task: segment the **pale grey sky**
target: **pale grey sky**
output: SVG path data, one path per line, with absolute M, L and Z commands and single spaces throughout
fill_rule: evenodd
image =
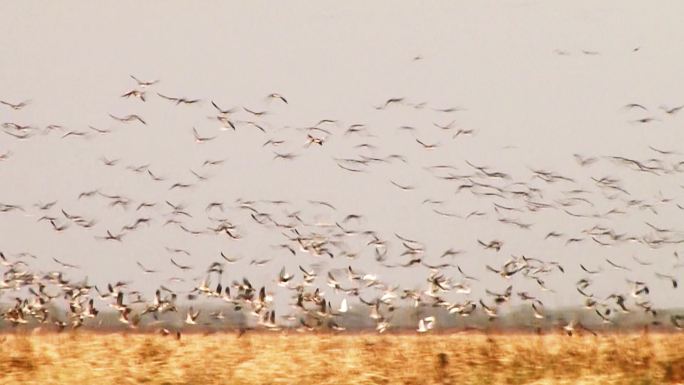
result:
M 270 247 L 285 242 L 281 229 L 260 227 L 234 200 L 289 199 L 290 206 L 254 205 L 286 223 L 286 212 L 301 210 L 304 221 L 333 223 L 354 212 L 365 218 L 348 228 L 376 231 L 391 244 L 388 263 L 406 263 L 394 232 L 423 242 L 428 263 L 451 262 L 482 279 L 473 285 L 472 299 L 485 298 L 484 287 L 500 291 L 509 284 L 484 268 L 486 264 L 499 267 L 513 254 L 560 262 L 567 272 L 550 274 L 544 281 L 555 293 L 541 291 L 531 279 L 512 277 L 515 291 L 527 290 L 544 299 L 547 306 L 580 305 L 582 300 L 573 285 L 583 275 L 578 263 L 606 270 L 593 285 L 597 297 L 630 290 L 625 278 L 649 281 L 652 301 L 657 307 L 683 306 L 684 299 L 654 272 L 683 276 L 672 253 L 684 246 L 670 243 L 655 249 L 639 241 L 602 247 L 581 231 L 599 224 L 634 237 L 658 236 L 645 222 L 672 230 L 668 239 L 684 239 L 684 180 L 682 172 L 640 173 L 603 156 L 621 156 L 642 161 L 657 157 L 668 171 L 684 159 L 684 114 L 668 114 L 658 107 L 684 105 L 684 52 L 678 44 L 684 37 L 684 2 L 603 1 L 285 2 L 47 2 L 0 2 L 0 100 L 31 102 L 18 112 L 0 105 L 0 121 L 35 126 L 62 125 L 67 129 L 20 140 L 0 132 L 0 154 L 11 152 L 0 164 L 0 202 L 24 206 L 25 212 L 0 213 L 0 250 L 10 255 L 27 251 L 39 257 L 28 261 L 33 269 L 46 271 L 59 268 L 52 256 L 82 267 L 68 274 L 99 284 L 123 279 L 149 294 L 161 283 L 183 290 L 193 283 L 167 283 L 169 276 L 199 277 L 221 251 L 245 257 L 228 269 L 226 281 L 246 276 L 275 290 L 274 277 L 284 264 L 293 273 L 298 265 L 324 262 L 328 268 L 352 266 L 408 288 L 425 284 L 427 267 L 384 269 L 375 262 L 366 238 L 348 237 L 349 251 L 364 251 L 358 259 L 313 257 Z M 566 191 L 582 187 L 594 207 L 583 204 L 566 208 L 573 213 L 604 213 L 617 207 L 626 213 L 599 218 L 573 218 L 560 208 L 497 214 L 492 203 L 525 208 L 525 200 L 473 195 L 469 190 L 455 191 L 464 181 L 442 181 L 424 168 L 436 164 L 454 165 L 458 176 L 474 173 L 465 160 L 513 175 L 510 181 L 480 177 L 476 181 L 503 186 L 532 180 L 531 168 L 549 170 L 574 179 L 577 183 L 532 181 L 544 196 L 533 200 L 558 206 Z M 194 218 L 183 219 L 187 228 L 204 230 L 211 224 L 204 209 L 210 201 L 224 201 L 227 217 L 238 226 L 241 241 L 213 235 L 193 236 L 172 225 L 162 226 L 170 211 L 163 201 L 184 202 Z M 220 131 L 211 100 L 225 108 L 235 106 L 270 112 L 259 120 L 267 134 L 241 123 L 236 131 Z M 382 157 L 402 153 L 408 161 L 369 165 L 366 173 L 350 173 L 339 168 L 333 158 L 359 158 L 359 154 Z M 59 209 L 99 221 L 92 230 L 73 226 L 57 234 L 47 222 L 35 222 L 44 213 L 64 219 Z M 323 146 L 304 147 L 307 132 L 296 129 L 314 125 L 323 118 L 339 122 L 320 126 L 332 131 Z M 108 229 L 114 233 L 140 216 L 152 217 L 152 225 L 127 234 L 122 243 L 98 240 Z M 130 208 L 109 207 L 107 198 L 77 199 L 80 192 L 94 189 L 131 198 Z M 591 178 L 616 177 L 630 194 L 607 199 Z M 129 75 L 160 82 L 147 91 L 147 102 L 119 97 L 137 86 Z M 185 275 L 170 265 L 166 246 L 189 249 L 193 256 L 175 255 L 177 261 L 196 267 Z M 128 165 L 143 165 L 169 179 L 160 183 L 125 169 Z M 155 94 L 202 99 L 199 104 L 176 106 Z M 148 125 L 118 123 L 110 115 L 140 114 Z M 505 245 L 499 253 L 479 247 L 477 240 L 501 239 Z M 597 163 L 581 168 L 572 156 L 576 153 L 601 158 Z M 432 208 L 465 216 L 475 210 L 487 213 L 467 219 L 439 216 Z M 503 216 L 533 225 L 529 231 L 497 221 Z M 354 123 L 366 124 L 368 137 L 343 132 Z M 375 107 L 392 97 L 405 97 L 404 103 L 378 111 Z M 216 140 L 200 144 L 193 142 L 192 127 Z M 273 151 L 298 153 L 294 161 L 273 160 Z M 90 131 L 90 138 L 60 137 L 69 130 Z M 336 206 L 336 211 L 308 204 L 306 200 L 325 200 Z M 610 268 L 605 257 L 632 268 L 628 273 Z M 461 256 L 438 259 L 447 248 L 466 250 Z M 654 206 L 657 213 L 637 206 L 627 207 L 630 198 Z M 33 203 L 59 201 L 52 210 L 40 212 Z M 168 190 L 173 182 L 194 183 L 189 190 Z M 252 259 L 274 258 L 266 267 L 248 266 Z M 201 167 L 205 159 L 226 159 L 222 166 Z M 288 105 L 265 97 L 274 91 L 287 97 Z M 277 148 L 261 146 L 268 138 L 287 141 Z M 135 212 L 141 201 L 157 202 L 156 208 Z M 136 261 L 162 272 L 145 276 Z M 649 111 L 623 109 L 627 103 L 642 103 Z M 101 164 L 102 156 L 121 161 L 111 168 Z M 458 129 L 473 129 L 473 134 L 451 139 Z M 189 169 L 211 176 L 199 184 Z M 389 180 L 417 187 L 401 192 Z M 253 118 L 242 110 L 234 115 L 236 122 Z M 566 234 L 560 239 L 543 239 L 553 230 Z M 421 203 L 428 198 L 445 201 L 440 207 Z M 663 156 L 648 146 L 680 153 Z M 464 111 L 445 113 L 434 109 L 460 107 Z M 565 245 L 571 237 L 584 237 L 583 243 Z M 99 136 L 88 125 L 113 131 Z M 414 139 L 440 147 L 424 150 Z M 363 142 L 378 147 L 374 150 L 354 148 Z M 646 124 L 632 122 L 645 117 L 658 118 Z M 633 256 L 654 264 L 641 267 Z M 455 268 L 447 271 L 457 281 L 461 279 Z M 397 129 L 405 125 L 416 127 L 413 132 Z M 444 125 L 454 121 L 449 131 L 432 124 Z

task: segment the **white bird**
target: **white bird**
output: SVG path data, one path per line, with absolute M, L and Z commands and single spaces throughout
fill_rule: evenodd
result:
M 349 312 L 350 308 L 348 305 L 347 300 L 345 297 L 341 302 L 338 312 L 343 313 Z
M 417 331 L 420 333 L 424 333 L 429 331 L 429 330 L 433 329 L 435 320 L 434 316 L 430 316 L 419 320 L 419 323 Z

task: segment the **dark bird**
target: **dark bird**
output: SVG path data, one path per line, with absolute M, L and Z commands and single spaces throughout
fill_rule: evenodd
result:
M 172 258 L 170 258 L 171 263 L 182 271 L 191 270 L 193 267 L 189 265 L 183 265 L 179 264 Z
M 162 98 L 173 102 L 177 105 L 183 104 L 187 104 L 188 105 L 197 103 L 201 101 L 200 99 L 190 99 L 182 97 L 172 97 L 164 95 L 160 93 L 157 93 L 158 96 L 162 97 Z
M 606 262 L 607 262 L 612 266 L 618 269 L 624 270 L 627 271 L 631 271 L 630 269 L 624 266 L 620 265 L 617 264 L 613 262 L 607 258 L 605 258 Z
M 391 180 L 390 179 L 390 183 L 402 190 L 406 191 L 408 190 L 412 190 L 416 187 L 408 185 L 402 185 Z
M 626 104 L 623 108 L 628 109 L 632 109 L 636 108 L 641 109 L 645 111 L 648 111 L 648 109 L 644 106 L 640 104 L 636 103 L 628 103 L 630 104 Z
M 427 144 L 416 138 L 416 142 L 420 144 L 423 148 L 430 150 L 439 147 L 439 144 Z
M 486 249 L 493 249 L 497 251 L 497 252 L 500 251 L 503 245 L 503 242 L 498 240 L 493 240 L 487 243 L 484 242 L 478 239 L 477 242 Z
M 222 115 L 228 115 L 233 113 L 237 111 L 237 108 L 222 109 L 222 108 L 217 105 L 214 101 L 211 101 L 212 106 Z
M 274 152 L 275 155 L 273 159 L 280 159 L 289 160 L 293 160 L 299 155 L 297 155 L 293 153 L 280 153 Z
M 80 268 L 79 266 L 63 262 L 53 257 L 53 261 L 54 261 L 60 265 L 65 268 L 75 269 L 79 269 Z
M 19 103 L 11 103 L 6 101 L 0 100 L 0 104 L 6 105 L 7 106 L 15 110 L 20 110 L 27 106 L 30 102 L 31 101 L 23 101 Z
M 384 104 L 375 108 L 378 110 L 384 109 L 388 107 L 389 105 L 394 104 L 402 103 L 404 100 L 404 98 L 391 98 L 387 100 L 386 100 Z
M 267 96 L 267 97 L 271 99 L 276 99 L 280 100 L 286 104 L 288 104 L 288 102 L 285 97 L 277 93 L 272 93 Z
M 195 138 L 195 142 L 198 143 L 202 143 L 213 140 L 217 137 L 216 136 L 210 137 L 204 137 L 200 136 L 196 129 L 196 128 L 193 127 L 192 131 Z
M 666 113 L 670 115 L 673 115 L 677 113 L 684 108 L 684 105 L 680 105 L 680 106 L 670 108 L 665 106 L 661 106 L 660 108 Z
M 249 109 L 245 107 L 243 107 L 243 110 L 255 116 L 260 117 L 265 115 L 269 113 L 266 111 L 257 111 Z
M 142 271 L 149 274 L 159 272 L 156 270 L 154 270 L 146 268 L 142 263 L 138 262 L 136 262 L 139 267 L 140 267 Z
M 148 124 L 141 117 L 135 114 L 125 115 L 127 116 L 122 117 L 118 117 L 114 115 L 110 114 L 109 115 L 110 117 L 115 120 L 128 123 L 129 122 L 137 121 L 145 125 Z

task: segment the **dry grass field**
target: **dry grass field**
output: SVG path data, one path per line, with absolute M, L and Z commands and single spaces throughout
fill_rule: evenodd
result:
M 634 334 L 570 337 L 558 335 L 504 335 L 488 336 L 481 334 L 387 335 L 351 335 L 247 334 L 238 339 L 235 334 L 184 335 L 181 340 L 150 334 L 98 334 L 82 332 L 69 334 L 8 334 L 0 337 L 0 383 L 4 385 L 21 384 L 291 384 L 629 384 L 667 384 L 684 383 L 684 334 Z

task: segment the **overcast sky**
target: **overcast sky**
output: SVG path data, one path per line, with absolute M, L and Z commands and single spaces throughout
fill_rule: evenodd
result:
M 284 229 L 258 225 L 235 200 L 288 200 L 290 205 L 254 204 L 283 223 L 297 210 L 308 224 L 341 222 L 349 213 L 364 215 L 360 221 L 347 221 L 347 229 L 376 231 L 389 244 L 388 263 L 405 263 L 404 248 L 394 233 L 422 242 L 427 263 L 450 262 L 481 279 L 473 284 L 472 299 L 484 298 L 484 287 L 499 292 L 509 284 L 540 296 L 549 307 L 582 304 L 574 282 L 585 276 L 578 264 L 605 270 L 593 280 L 597 297 L 630 290 L 626 279 L 647 281 L 652 289 L 650 300 L 658 307 L 684 306 L 684 297 L 654 272 L 684 276 L 673 253 L 684 245 L 670 242 L 656 248 L 642 242 L 619 242 L 603 247 L 582 231 L 599 224 L 626 236 L 684 238 L 684 174 L 673 169 L 684 157 L 684 112 L 669 114 L 659 107 L 684 105 L 684 49 L 684 3 L 627 1 L 264 2 L 69 2 L 0 2 L 0 100 L 16 103 L 31 100 L 21 111 L 0 105 L 0 122 L 34 126 L 25 141 L 0 132 L 0 177 L 0 203 L 20 205 L 25 210 L 0 213 L 0 250 L 11 256 L 25 251 L 38 257 L 25 259 L 36 272 L 61 269 L 52 257 L 80 266 L 68 274 L 101 285 L 121 279 L 150 294 L 160 283 L 185 291 L 222 252 L 244 258 L 228 268 L 224 281 L 246 277 L 277 292 L 276 273 L 285 265 L 289 271 L 316 263 L 327 269 L 348 267 L 376 273 L 386 282 L 409 287 L 424 286 L 429 270 L 423 266 L 389 269 L 378 266 L 366 237 L 345 237 L 348 250 L 361 253 L 357 259 L 316 257 L 272 247 L 287 242 Z M 512 175 L 510 179 L 476 177 L 476 181 L 513 189 L 521 181 L 541 190 L 532 200 L 556 206 L 531 213 L 522 199 L 481 196 L 456 188 L 469 180 L 447 181 L 435 176 L 475 174 L 467 162 Z M 542 291 L 533 280 L 518 276 L 507 281 L 485 269 L 487 264 L 498 268 L 514 254 L 562 263 L 566 273 L 555 271 L 543 280 L 552 291 Z M 206 234 L 192 235 L 165 221 L 171 217 L 166 201 L 185 204 L 193 218 L 181 217 L 186 228 L 202 230 L 215 224 L 208 217 L 226 217 L 237 226 L 241 239 Z M 360 167 L 365 173 L 344 171 L 335 159 L 402 154 L 406 159 Z M 98 221 L 90 230 L 73 225 L 58 234 L 41 216 L 52 215 L 69 224 L 59 210 Z M 557 203 L 569 196 L 563 192 L 582 188 L 589 192 L 578 195 L 592 202 L 565 207 L 569 212 L 589 215 L 617 209 L 621 212 L 597 218 L 574 218 Z M 651 173 L 636 170 L 606 157 L 619 156 L 644 161 L 657 157 L 664 169 Z M 237 130 L 221 130 L 211 100 L 224 108 L 236 107 Z M 97 239 L 109 230 L 114 234 L 140 217 L 151 217 L 153 223 L 126 234 L 121 242 Z M 138 87 L 129 75 L 160 82 L 147 89 L 147 102 L 120 96 Z M 81 192 L 94 190 L 131 199 L 129 208 L 110 207 L 107 197 L 78 198 Z M 324 118 L 338 121 L 318 126 L 332 132 L 313 131 L 309 134 L 325 139 L 323 146 L 305 146 L 308 128 Z M 575 180 L 549 183 L 533 178 L 532 169 L 545 169 Z M 628 194 L 601 189 L 593 179 L 615 177 Z M 159 183 L 126 167 L 143 165 L 167 180 Z M 175 105 L 155 93 L 202 100 L 194 105 Z M 139 114 L 148 124 L 117 122 L 108 115 Z M 485 250 L 477 241 L 503 240 L 502 251 Z M 599 158 L 595 164 L 580 166 L 572 154 Z M 225 212 L 204 210 L 208 202 L 224 201 Z M 493 203 L 524 209 L 520 212 L 495 212 Z M 195 269 L 184 273 L 170 264 L 170 257 Z M 501 222 L 502 217 L 532 225 L 528 230 Z M 191 128 L 215 140 L 196 144 Z M 366 132 L 344 134 L 351 124 L 365 124 Z M 273 159 L 274 152 L 298 154 L 294 160 Z M 40 212 L 33 204 L 58 201 L 52 209 Z M 465 251 L 456 257 L 438 258 L 448 248 Z M 223 166 L 201 166 L 206 159 L 225 159 Z M 241 108 L 269 111 L 264 117 L 253 117 Z M 425 168 L 446 163 L 457 169 L 430 171 Z M 187 249 L 192 255 L 170 254 L 165 247 Z M 609 266 L 605 258 L 630 268 L 629 273 Z M 140 202 L 157 202 L 156 207 L 135 211 Z M 88 137 L 61 137 L 70 131 L 88 132 Z M 324 200 L 335 206 L 336 211 L 307 201 Z M 188 189 L 168 189 L 175 182 L 194 184 Z M 264 266 L 249 265 L 251 259 L 273 259 Z M 262 146 L 269 139 L 285 140 L 279 147 Z M 275 92 L 284 95 L 288 104 L 266 97 Z M 457 282 L 462 278 L 454 268 L 443 270 Z M 138 261 L 159 273 L 146 274 L 136 265 Z M 105 166 L 100 158 L 120 159 L 116 166 Z M 249 120 L 262 125 L 266 134 L 242 122 Z M 167 282 L 172 275 L 186 278 L 186 283 Z M 405 99 L 378 110 L 389 98 Z M 45 127 L 52 124 L 64 126 L 45 135 Z M 306 231 L 325 232 L 324 226 L 309 226 Z M 405 192 L 390 181 L 415 187 Z M 637 102 L 649 110 L 622 107 Z M 672 231 L 658 233 L 645 222 Z M 198 182 L 190 169 L 209 178 Z M 544 239 L 551 230 L 564 236 Z M 87 127 L 112 130 L 101 135 Z M 648 148 L 680 152 L 666 155 Z M 439 147 L 424 149 L 416 140 Z M 572 237 L 584 238 L 582 242 L 567 244 Z M 648 116 L 656 119 L 647 123 L 635 122 Z M 425 199 L 441 200 L 442 204 L 423 203 Z M 459 129 L 473 131 L 455 137 Z

